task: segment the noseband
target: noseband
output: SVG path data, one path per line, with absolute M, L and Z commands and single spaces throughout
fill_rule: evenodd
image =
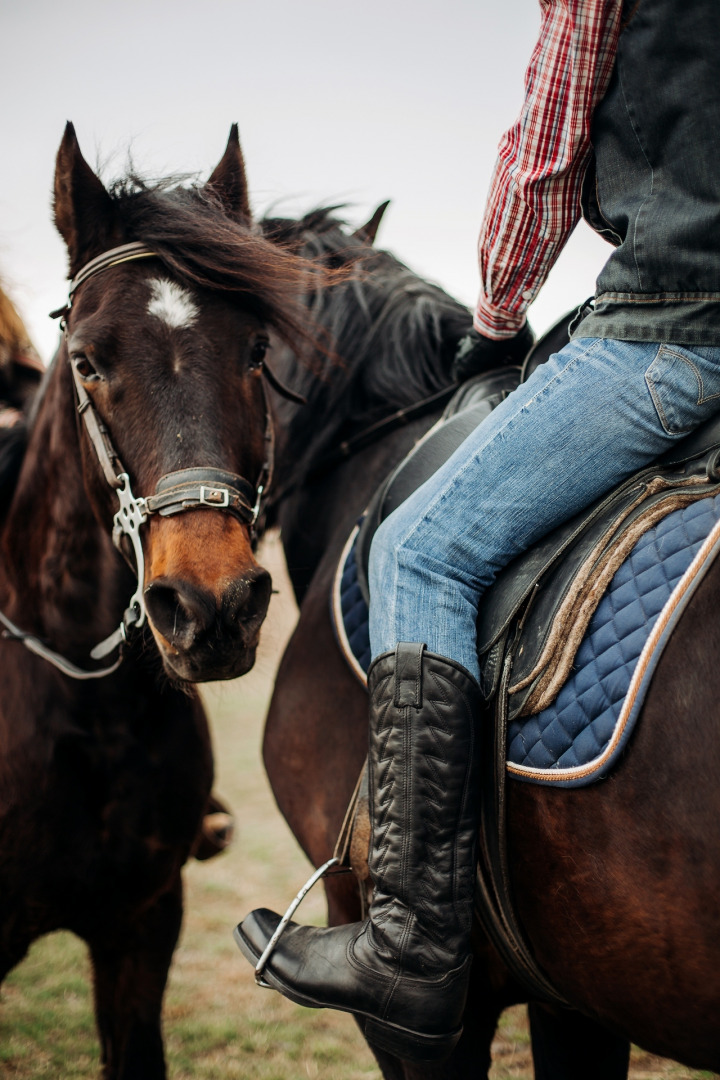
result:
M 82 679 L 100 678 L 116 670 L 122 659 L 122 646 L 132 631 L 140 628 L 147 619 L 143 593 L 144 559 L 140 530 L 151 515 L 169 516 L 193 509 L 206 508 L 224 511 L 253 531 L 272 477 L 274 458 L 274 432 L 265 383 L 263 389 L 265 408 L 265 458 L 254 486 L 242 476 L 209 466 L 187 468 L 163 475 L 157 483 L 154 495 L 136 498 L 131 487 L 130 478 L 113 444 L 107 427 L 95 408 L 74 365 L 70 363 L 80 415 L 106 481 L 118 497 L 119 507 L 113 518 L 112 541 L 137 574 L 137 585 L 117 629 L 91 650 L 92 659 L 102 660 L 117 648 L 120 653 L 114 665 L 97 671 L 84 671 L 48 648 L 38 639 L 21 631 L 0 611 L 0 622 L 5 628 L 5 636 L 17 640 L 73 678 Z M 88 262 L 71 281 L 67 305 L 50 315 L 61 320 L 61 328 L 67 336 L 67 319 L 76 292 L 85 281 L 107 269 L 132 261 L 160 256 L 144 244 L 137 242 L 117 247 Z M 263 370 L 274 389 L 293 400 L 304 401 L 278 379 L 264 364 Z M 134 568 L 123 544 L 124 536 L 130 541 L 134 555 Z

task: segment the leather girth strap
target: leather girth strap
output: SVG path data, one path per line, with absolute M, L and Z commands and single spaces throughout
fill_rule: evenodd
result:
M 516 916 L 513 903 L 509 868 L 507 830 L 507 784 L 506 751 L 508 718 L 507 701 L 507 688 L 511 673 L 513 648 L 511 649 L 501 676 L 498 705 L 493 724 L 491 709 L 480 719 L 484 740 L 481 770 L 482 805 L 476 885 L 475 913 L 491 942 L 511 973 L 529 992 L 531 998 L 557 1005 L 567 1006 L 568 1002 L 555 988 L 537 963 Z

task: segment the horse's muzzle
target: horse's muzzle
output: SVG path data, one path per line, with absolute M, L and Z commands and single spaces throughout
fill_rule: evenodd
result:
M 271 591 L 271 578 L 267 571 L 257 566 L 225 586 L 220 595 L 195 583 L 162 577 L 151 582 L 145 590 L 145 601 L 151 625 L 156 634 L 164 664 L 172 676 L 194 682 L 234 678 L 243 674 L 253 666 L 261 626 L 267 612 Z
M 207 510 L 197 510 L 173 518 L 154 520 L 150 523 L 146 552 L 146 571 L 144 595 L 148 618 L 166 670 L 171 677 L 185 681 L 198 682 L 235 678 L 247 672 L 253 665 L 261 626 L 267 612 L 271 591 L 271 576 L 255 562 L 246 529 L 225 515 Z

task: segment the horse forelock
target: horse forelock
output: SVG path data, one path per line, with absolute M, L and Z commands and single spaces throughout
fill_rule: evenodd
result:
M 119 231 L 125 239 L 141 241 L 156 251 L 166 268 L 185 285 L 231 294 L 239 298 L 244 307 L 289 341 L 315 342 L 307 310 L 301 305 L 301 293 L 309 278 L 322 276 L 322 268 L 297 254 L 284 245 L 266 238 L 258 226 L 231 219 L 212 187 L 183 186 L 177 177 L 150 184 L 133 175 L 112 185 L 109 190 Z M 160 304 L 168 314 L 168 303 Z

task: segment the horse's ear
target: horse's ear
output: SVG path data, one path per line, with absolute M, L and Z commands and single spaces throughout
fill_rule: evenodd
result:
M 364 241 L 370 244 L 374 244 L 380 223 L 391 200 L 387 200 L 378 206 L 374 213 L 368 222 L 356 230 L 353 235 L 357 239 Z
M 54 187 L 54 211 L 55 223 L 68 248 L 70 267 L 69 277 L 73 276 L 86 261 L 112 246 L 118 239 L 115 228 L 115 216 L 112 200 L 103 185 L 82 156 L 72 123 L 68 122 L 57 156 Z
M 233 220 L 246 224 L 251 221 L 251 215 L 243 155 L 239 144 L 238 124 L 232 124 L 226 150 L 221 160 L 206 183 L 221 200 L 226 212 Z

